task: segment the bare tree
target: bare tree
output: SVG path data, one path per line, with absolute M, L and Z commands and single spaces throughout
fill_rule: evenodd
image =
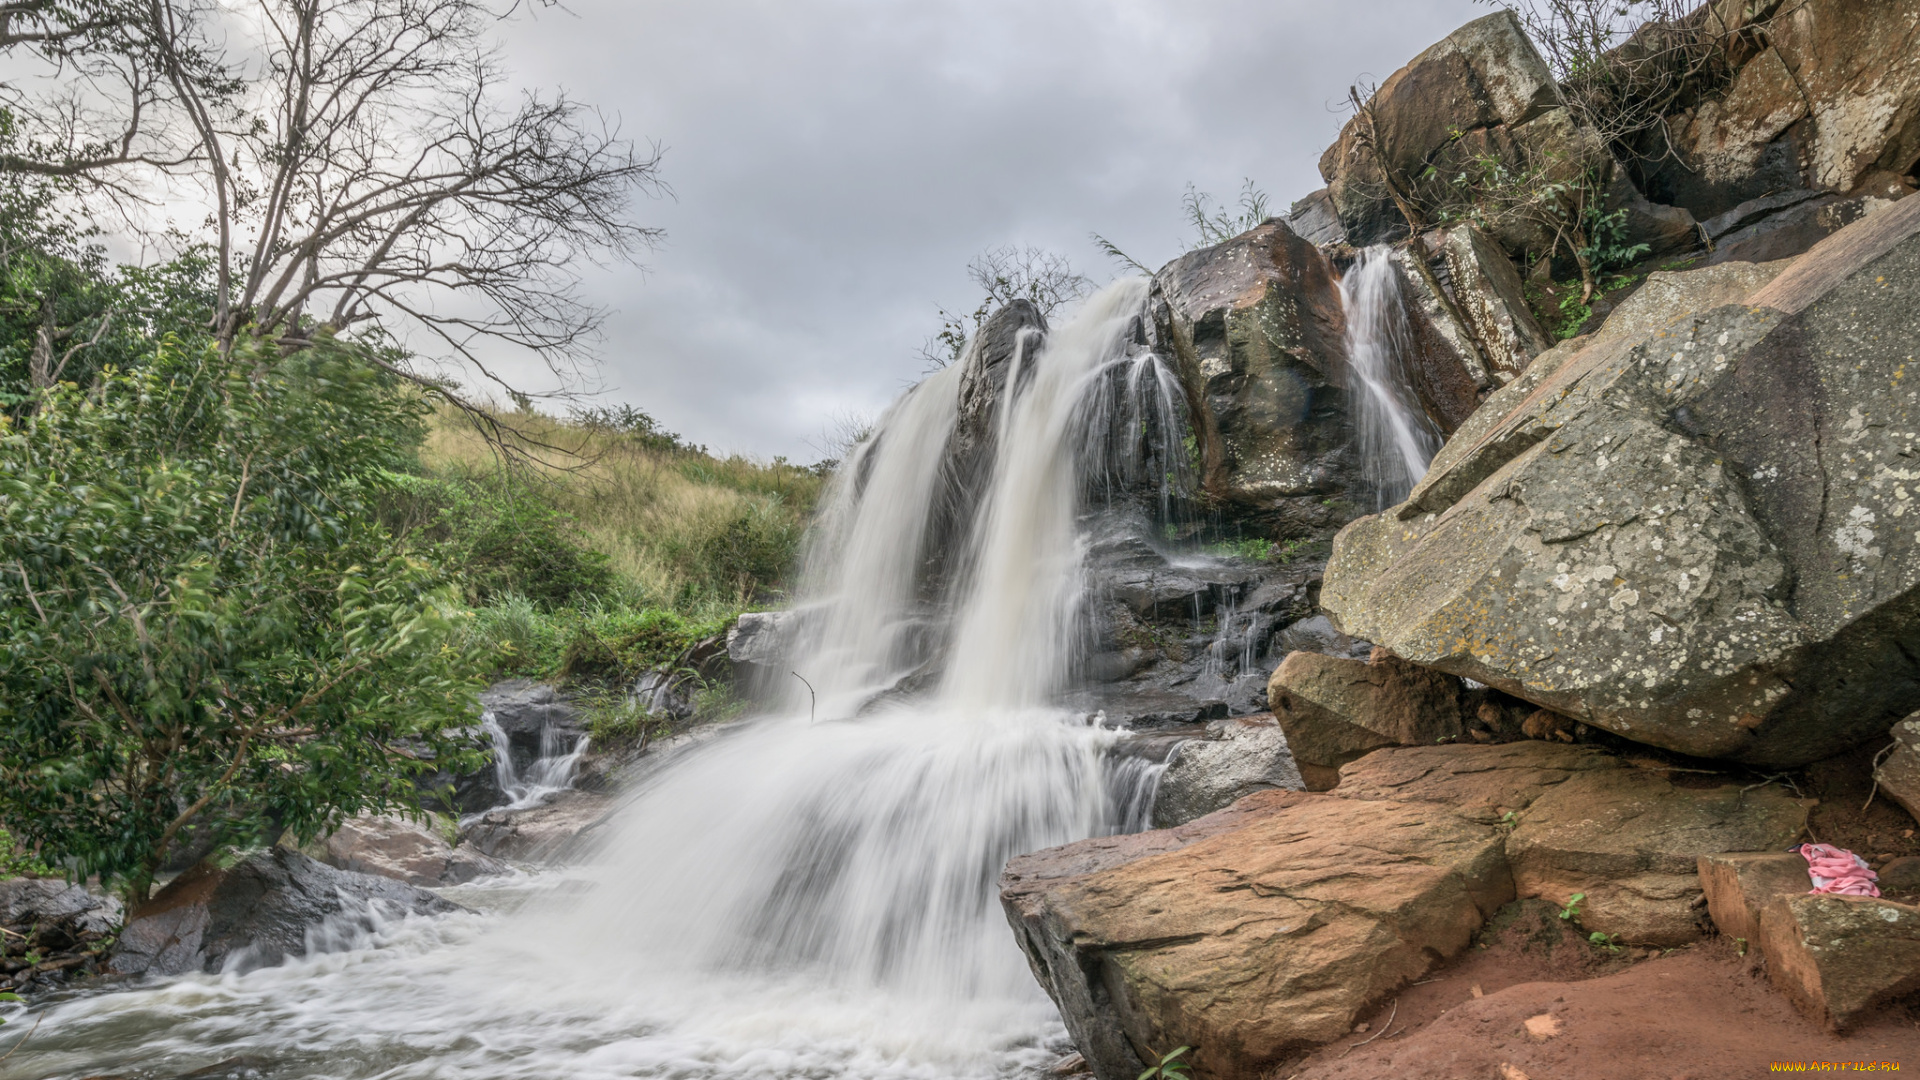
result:
M 1092 280 L 1074 270 L 1066 255 L 1029 244 L 991 249 L 975 257 L 967 266 L 968 276 L 984 295 L 975 310 L 962 316 L 941 308 L 942 329 L 922 346 L 921 357 L 932 371 L 946 366 L 959 358 L 969 337 L 983 326 L 993 312 L 1017 299 L 1030 301 L 1047 317 L 1064 304 L 1085 297 L 1093 287 Z
M 228 5 L 248 35 L 239 57 L 215 49 L 204 12 L 188 0 L 146 0 L 165 75 L 198 140 L 217 256 L 216 339 L 227 349 L 244 333 L 296 347 L 319 333 L 428 331 L 485 377 L 505 386 L 477 351 L 486 338 L 504 341 L 540 354 L 557 374 L 570 376 L 602 316 L 577 293 L 582 262 L 630 258 L 660 235 L 631 221 L 627 209 L 634 189 L 661 193 L 657 147 L 638 152 L 604 116 L 561 95 L 509 94 L 486 32 L 500 14 L 478 0 L 260 0 Z M 193 77 L 195 59 L 212 53 L 249 72 L 243 91 L 226 98 L 208 94 Z M 399 374 L 428 381 L 429 375 L 394 364 Z

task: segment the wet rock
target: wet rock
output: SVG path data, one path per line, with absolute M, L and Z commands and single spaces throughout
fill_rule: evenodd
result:
M 1709 915 L 1718 931 L 1726 937 L 1744 940 L 1751 949 L 1761 949 L 1761 917 L 1766 906 L 1781 897 L 1807 894 L 1812 888 L 1807 862 L 1800 854 L 1777 852 L 1711 853 L 1698 857 L 1697 868 Z
M 81 885 L 51 878 L 16 878 L 0 881 L 0 922 L 16 930 L 23 926 L 62 925 L 67 936 L 75 938 L 108 935 L 120 924 L 124 909 L 119 899 L 94 893 Z
M 1402 358 L 1408 383 L 1425 416 L 1442 435 L 1449 435 L 1476 409 L 1485 393 L 1498 385 L 1461 310 L 1427 262 L 1424 245 L 1403 245 L 1394 249 L 1391 256 L 1399 284 L 1408 346 Z
M 492 858 L 526 862 L 546 862 L 562 860 L 577 837 L 602 824 L 616 804 L 610 795 L 580 791 L 562 791 L 544 805 L 514 810 L 494 809 L 460 826 L 461 847 Z
M 1719 238 L 1708 263 L 1713 264 L 1734 260 L 1760 262 L 1792 258 L 1809 250 L 1821 239 L 1889 204 L 1891 200 L 1875 196 L 1847 198 L 1824 196 L 1811 201 L 1801 201 L 1780 210 L 1760 216 L 1751 222 Z
M 323 843 L 324 861 L 339 870 L 385 877 L 422 887 L 460 884 L 482 877 L 508 872 L 511 867 L 467 846 L 456 848 L 428 827 L 395 818 L 363 815 L 345 820 Z
M 1167 828 L 1186 823 L 1227 807 L 1246 795 L 1265 790 L 1304 790 L 1304 784 L 1290 754 L 1284 734 L 1270 713 L 1215 721 L 1207 726 L 1205 738 L 1183 742 L 1175 749 L 1155 795 L 1151 817 L 1154 828 Z
M 1382 654 L 1369 662 L 1305 652 L 1293 652 L 1273 673 L 1267 697 L 1308 788 L 1323 791 L 1337 783 L 1340 766 L 1386 746 L 1425 745 L 1457 739 L 1465 733 L 1464 688 L 1458 679 Z
M 289 849 L 274 848 L 224 870 L 204 865 L 177 878 L 135 912 L 120 935 L 109 967 L 114 974 L 170 976 L 195 971 L 249 970 L 277 965 L 289 956 L 304 955 L 314 933 L 341 935 L 371 929 L 377 918 L 446 914 L 465 909 L 436 895 L 387 878 L 343 872 Z
M 1662 774 L 1637 768 L 1583 770 L 1538 796 L 1518 817 L 1506 848 L 1519 895 L 1565 904 L 1575 893 L 1585 893 L 1578 916 L 1585 929 L 1619 936 L 1623 941 L 1671 948 L 1699 938 L 1700 856 L 1724 852 L 1778 851 L 1798 837 L 1806 826 L 1808 807 L 1773 787 L 1745 791 L 1736 784 L 1680 788 Z
M 984 455 L 990 451 L 996 411 L 1005 396 L 1007 373 L 1017 367 L 1016 361 L 1021 355 L 1033 356 L 1044 343 L 1047 332 L 1046 318 L 1032 301 L 1017 298 L 995 311 L 970 341 L 963 365 L 959 395 L 959 412 L 954 435 L 954 453 L 964 471 L 984 463 Z
M 1321 251 L 1277 218 L 1223 244 L 1186 254 L 1156 273 L 1149 304 L 1155 349 L 1172 360 L 1188 399 L 1203 488 L 1214 496 L 1252 512 L 1275 527 L 1276 536 L 1328 535 L 1339 524 L 1337 508 L 1325 504 L 1343 495 L 1355 481 L 1346 447 L 1350 439 L 1344 390 L 1344 317 L 1334 268 Z
M 1457 674 L 1625 737 L 1689 754 L 1781 767 L 1823 759 L 1875 735 L 1920 704 L 1920 676 L 1907 658 L 1920 646 L 1920 540 L 1902 521 L 1912 494 L 1902 476 L 1915 392 L 1903 389 L 1920 300 L 1920 200 L 1905 200 L 1826 239 L 1738 306 L 1698 308 L 1650 334 L 1630 334 L 1638 293 L 1590 341 L 1558 347 L 1492 399 L 1449 443 L 1405 505 L 1349 525 L 1336 540 L 1321 603 L 1344 631 L 1376 641 L 1409 660 Z M 1702 279 L 1701 295 L 1714 295 L 1752 268 Z M 1646 304 L 1653 307 L 1688 290 L 1676 274 Z
M 1364 659 L 1370 656 L 1374 647 L 1372 643 L 1352 638 L 1340 632 L 1325 615 L 1315 615 L 1290 624 L 1276 635 L 1275 643 L 1279 652 L 1297 651 L 1319 653 L 1331 656 Z
M 1513 897 L 1497 828 L 1475 825 L 1422 804 L 1367 803 L 1275 790 L 1251 795 L 1231 807 L 1177 828 L 1129 836 L 1094 839 L 1013 859 L 1001 879 L 1001 899 L 1035 974 L 1057 1003 L 1078 1048 L 1102 1080 L 1133 1080 L 1159 1050 L 1190 1044 L 1198 1076 L 1260 1075 L 1291 1050 L 1348 1034 L 1360 1015 L 1465 946 L 1486 917 Z
M 1870 1008 L 1920 989 L 1920 907 L 1874 898 L 1817 895 L 1777 897 L 1762 912 L 1760 938 L 1771 980 L 1809 1017 L 1843 1031 Z
M 1292 204 L 1286 219 L 1289 226 L 1296 234 L 1316 245 L 1344 244 L 1348 238 L 1327 188 L 1321 189 Z
M 1893 749 L 1875 768 L 1874 776 L 1879 792 L 1892 799 L 1920 821 L 1920 713 L 1909 716 L 1893 726 L 1889 733 L 1894 739 Z
M 94 893 L 81 885 L 54 879 L 16 878 L 0 882 L 0 954 L 0 990 L 29 995 L 58 990 L 70 977 L 96 975 L 112 936 L 122 920 L 123 908 L 119 900 Z
M 1524 284 L 1511 259 L 1483 233 L 1470 226 L 1462 225 L 1431 237 L 1427 246 L 1435 251 L 1446 276 L 1442 283 L 1453 300 L 1484 360 L 1490 387 L 1507 383 L 1554 343 L 1533 316 L 1525 297 Z

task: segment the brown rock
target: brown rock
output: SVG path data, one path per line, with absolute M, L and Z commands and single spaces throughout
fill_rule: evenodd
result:
M 1349 1033 L 1364 1012 L 1466 945 L 1485 918 L 1513 895 L 1501 854 L 1501 830 L 1472 824 L 1429 805 L 1358 801 L 1278 791 L 1252 795 L 1228 809 L 1173 830 L 1087 841 L 1015 858 L 1001 879 L 1002 901 L 1036 975 L 1058 1004 L 1076 1044 L 1102 1080 L 1133 1080 L 1156 1050 L 1191 1044 L 1198 1076 L 1252 1076 L 1274 1066 L 1287 1051 Z
M 1447 272 L 1449 290 L 1481 353 L 1494 384 L 1501 386 L 1526 369 L 1533 359 L 1553 346 L 1553 341 L 1539 325 L 1525 299 L 1524 285 L 1516 267 L 1496 243 L 1474 227 L 1462 225 L 1438 235 L 1436 247 Z
M 1461 737 L 1465 732 L 1464 687 L 1457 679 L 1381 653 L 1371 662 L 1304 652 L 1290 653 L 1269 680 L 1269 702 L 1310 790 L 1329 780 L 1326 773 L 1381 747 L 1432 744 Z
M 1391 257 L 1398 280 L 1408 346 L 1402 359 L 1409 384 L 1424 414 L 1443 435 L 1451 434 L 1478 406 L 1484 394 L 1498 384 L 1489 371 L 1488 364 L 1454 295 L 1445 289 L 1431 267 L 1424 245 L 1394 247 Z
M 1759 949 L 1761 915 L 1767 905 L 1779 897 L 1808 894 L 1812 887 L 1805 858 L 1797 854 L 1776 852 L 1744 852 L 1701 855 L 1697 865 L 1709 915 L 1719 932 L 1726 937 L 1745 940 L 1752 948 Z
M 1546 741 L 1551 740 L 1566 743 L 1574 742 L 1575 722 L 1569 718 L 1545 709 L 1532 712 L 1522 723 L 1522 733 L 1529 739 Z
M 1778 897 L 1762 911 L 1761 942 L 1771 979 L 1805 1014 L 1835 1030 L 1845 1030 L 1869 1008 L 1920 989 L 1920 907 L 1873 898 L 1820 895 Z
M 478 851 L 454 848 L 447 840 L 421 825 L 394 818 L 363 815 L 344 821 L 324 843 L 324 862 L 339 869 L 387 877 L 422 887 L 458 884 L 483 876 L 507 872 L 510 867 Z
M 1414 746 L 1379 750 L 1341 767 L 1334 795 L 1352 799 L 1439 803 L 1454 813 L 1481 824 L 1510 823 L 1544 794 L 1582 772 L 1626 768 L 1620 759 L 1596 748 L 1534 742 L 1482 745 Z
M 1678 788 L 1662 774 L 1631 768 L 1581 771 L 1544 793 L 1523 812 L 1506 846 L 1519 895 L 1565 904 L 1574 893 L 1585 893 L 1579 915 L 1583 927 L 1639 944 L 1677 947 L 1701 936 L 1695 903 L 1701 895 L 1698 866 L 1700 856 L 1722 852 L 1779 850 L 1801 835 L 1809 808 L 1770 787 L 1748 792 L 1733 784 L 1704 788 Z
M 1920 856 L 1905 856 L 1891 859 L 1877 871 L 1879 876 L 1877 883 L 1883 893 L 1902 895 L 1920 892 Z

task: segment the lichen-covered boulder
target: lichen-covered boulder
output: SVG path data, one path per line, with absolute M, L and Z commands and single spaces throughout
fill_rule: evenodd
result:
M 1729 282 L 1772 272 L 1723 266 L 1650 284 L 1614 314 L 1622 328 L 1547 353 L 1464 424 L 1404 505 L 1344 528 L 1327 569 L 1321 603 L 1344 632 L 1379 643 L 1405 659 L 1467 677 L 1617 734 L 1680 752 L 1788 767 L 1827 757 L 1880 733 L 1920 704 L 1920 681 L 1910 658 L 1920 646 L 1920 516 L 1910 519 L 1920 475 L 1907 461 L 1920 444 L 1915 348 L 1920 336 L 1920 200 L 1906 200 L 1830 236 L 1741 304 L 1722 301 Z M 1645 333 L 1646 312 L 1677 309 L 1678 319 Z

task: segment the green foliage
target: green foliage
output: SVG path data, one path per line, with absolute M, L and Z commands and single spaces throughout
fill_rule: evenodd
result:
M 420 543 L 424 553 L 444 566 L 457 567 L 469 597 L 478 604 L 511 594 L 549 608 L 589 601 L 610 589 L 617 579 L 606 554 L 590 549 L 571 516 L 557 509 L 532 488 L 541 481 L 507 472 L 474 475 L 455 471 L 444 477 L 396 477 L 395 496 L 388 500 L 384 514 L 397 529 Z
M 422 434 L 422 406 L 388 387 L 349 349 L 325 339 L 287 358 L 271 352 L 230 356 L 169 339 L 137 370 L 103 370 L 92 390 L 65 385 L 43 392 L 25 418 L 0 421 L 0 818 L 42 858 L 143 895 L 182 829 L 192 825 L 222 843 L 287 830 L 304 842 L 351 814 L 407 804 L 415 775 L 429 767 L 475 767 L 479 758 L 455 734 L 473 719 L 476 657 L 459 647 L 460 600 L 438 571 L 407 554 L 372 512 Z
M 542 678 L 562 678 L 619 684 L 672 660 L 699 641 L 722 632 L 737 611 L 700 619 L 669 610 L 626 604 L 617 596 L 591 608 L 548 610 L 511 593 L 476 611 L 464 630 L 467 642 L 491 661 L 496 674 Z
M 1155 1064 L 1140 1074 L 1138 1080 L 1183 1080 L 1190 1070 L 1189 1063 L 1179 1060 L 1193 1048 L 1186 1046 L 1181 1046 L 1166 1054 L 1160 1056 Z
M 1589 935 L 1588 941 L 1591 946 L 1597 949 L 1602 949 L 1616 954 L 1622 951 L 1622 947 L 1617 941 L 1618 934 L 1611 935 L 1596 931 Z
M 1579 892 L 1571 895 L 1566 903 L 1558 912 L 1558 916 L 1561 920 L 1569 922 L 1578 922 L 1580 906 L 1586 897 L 1585 892 Z
M 1277 545 L 1271 541 L 1256 537 L 1242 537 L 1205 544 L 1203 550 L 1214 556 L 1240 558 L 1252 561 L 1266 561 L 1274 555 Z
M 1193 184 L 1188 184 L 1182 199 L 1183 215 L 1195 230 L 1196 240 L 1188 250 L 1195 250 L 1220 244 L 1259 226 L 1269 218 L 1267 195 L 1257 187 L 1252 179 L 1246 178 L 1237 201 L 1238 211 L 1223 206 L 1215 210 L 1212 196 L 1197 191 Z
M 1650 245 L 1643 243 L 1631 245 L 1626 244 L 1627 212 L 1624 208 L 1611 211 L 1604 210 L 1596 203 L 1585 208 L 1585 245 L 1576 252 L 1576 257 L 1596 275 L 1627 266 L 1644 257 L 1650 250 Z
M 573 410 L 572 417 L 574 423 L 590 431 L 612 434 L 630 441 L 641 448 L 662 452 L 684 452 L 706 456 L 706 447 L 685 441 L 677 433 L 669 432 L 650 414 L 628 403 L 616 405 L 591 407 Z

